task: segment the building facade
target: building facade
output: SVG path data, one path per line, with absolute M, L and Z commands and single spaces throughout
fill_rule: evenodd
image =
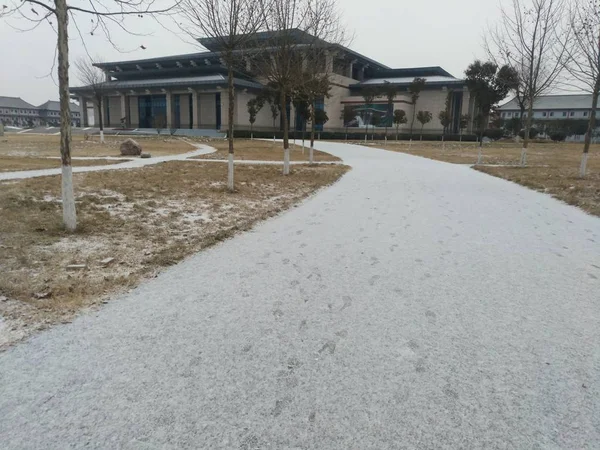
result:
M 533 119 L 544 120 L 588 120 L 591 114 L 592 94 L 580 94 L 578 95 L 553 95 L 541 96 L 533 103 Z M 498 111 L 502 119 L 521 118 L 521 110 L 516 99 L 512 100 L 499 107 Z M 523 112 L 523 117 L 527 117 L 527 112 Z M 596 116 L 600 117 L 597 111 Z
M 105 72 L 106 82 L 100 86 L 103 99 L 101 113 L 93 100 L 94 89 L 90 86 L 72 88 L 71 93 L 81 104 L 83 126 L 89 126 L 87 104 L 94 104 L 94 116 L 102 115 L 106 127 L 195 129 L 206 130 L 226 130 L 228 118 L 227 70 L 223 63 L 219 46 L 212 39 L 199 39 L 200 43 L 208 50 L 204 52 L 139 60 L 95 64 Z M 449 106 L 453 118 L 449 132 L 458 133 L 460 115 L 472 114 L 474 105 L 464 80 L 457 79 L 439 67 L 393 69 L 342 46 L 332 45 L 325 62 L 331 82 L 330 95 L 317 101 L 316 107 L 325 110 L 329 120 L 320 128 L 326 131 L 356 130 L 374 126 L 380 128 L 391 127 L 394 109 L 404 109 L 409 120 L 400 130 L 407 133 L 411 125 L 411 119 L 418 110 L 429 110 L 434 118 L 424 128 L 424 133 L 441 133 L 442 128 L 437 115 Z M 235 71 L 234 126 L 236 130 L 248 130 L 250 126 L 247 102 L 263 91 L 266 83 L 253 73 L 252 57 L 246 57 L 246 69 Z M 266 105 L 259 112 L 253 126 L 256 131 L 281 130 L 281 117 L 277 110 Z M 363 96 L 365 90 L 383 86 L 388 82 L 396 87 L 397 93 L 391 109 L 386 97 L 379 96 L 367 105 Z M 408 87 L 415 77 L 425 78 L 426 82 L 416 105 L 412 105 Z M 292 101 L 287 106 L 290 129 L 301 131 L 307 123 L 294 109 Z M 298 39 L 313 38 L 298 31 Z M 420 130 L 420 123 L 414 122 L 415 133 Z
M 40 126 L 54 126 L 58 127 L 60 124 L 60 103 L 56 101 L 48 101 L 41 105 L 36 107 L 18 97 L 4 97 L 0 96 L 0 121 L 6 126 L 13 126 L 23 128 L 30 128 Z M 81 126 L 81 115 L 77 104 L 71 103 L 71 112 L 72 126 Z

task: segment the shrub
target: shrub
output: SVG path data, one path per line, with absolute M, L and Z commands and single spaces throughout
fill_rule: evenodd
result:
M 530 139 L 534 139 L 539 133 L 539 132 L 535 127 L 531 127 L 530 131 L 529 136 Z M 519 135 L 523 140 L 525 135 L 525 130 L 524 129 L 519 132 Z
M 567 135 L 565 132 L 561 131 L 553 131 L 549 133 L 549 136 L 552 141 L 561 142 L 566 140 Z
M 489 129 L 484 131 L 483 136 L 488 138 L 492 140 L 496 140 L 501 139 L 504 135 L 504 130 L 502 129 Z

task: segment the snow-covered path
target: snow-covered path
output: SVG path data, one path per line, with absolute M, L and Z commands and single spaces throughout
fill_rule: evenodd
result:
M 0 354 L 0 441 L 6 449 L 87 448 L 326 449 L 531 449 L 591 449 L 600 447 L 600 220 L 544 195 L 463 167 L 395 153 L 341 144 L 319 143 L 317 148 L 340 155 L 354 168 L 341 181 L 294 209 L 216 247 L 195 255 L 98 311 L 41 334 Z
M 181 161 L 198 156 L 213 153 L 217 149 L 201 144 L 192 144 L 198 149 L 185 153 L 147 158 L 139 158 L 131 159 L 127 157 L 118 158 L 114 157 L 72 157 L 73 160 L 99 159 L 114 160 L 123 160 L 124 162 L 118 164 L 114 164 L 90 166 L 79 166 L 72 169 L 73 173 L 91 172 L 100 171 L 130 169 L 138 168 L 170 161 Z M 24 179 L 61 174 L 61 168 L 55 169 L 47 169 L 7 172 L 0 173 L 0 181 L 15 180 Z

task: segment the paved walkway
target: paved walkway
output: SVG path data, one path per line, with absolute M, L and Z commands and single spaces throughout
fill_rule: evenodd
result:
M 0 441 L 5 449 L 123 448 L 290 449 L 596 449 L 600 444 L 600 220 L 544 195 L 470 169 L 411 156 L 341 144 L 319 143 L 318 148 L 341 156 L 354 167 L 340 182 L 290 211 L 216 247 L 195 255 L 98 311 L 52 329 L 0 354 Z
M 139 158 L 131 159 L 127 157 L 120 158 L 108 157 L 75 157 L 71 158 L 80 160 L 91 159 L 123 160 L 124 162 L 118 164 L 114 164 L 90 166 L 83 166 L 73 167 L 73 173 L 89 172 L 113 170 L 133 169 L 170 161 L 181 161 L 190 158 L 215 152 L 217 149 L 201 144 L 189 144 L 197 147 L 197 150 L 185 153 L 147 158 Z M 54 175 L 59 175 L 62 169 L 58 168 L 56 169 L 46 169 L 8 172 L 0 173 L 0 181 L 23 179 Z

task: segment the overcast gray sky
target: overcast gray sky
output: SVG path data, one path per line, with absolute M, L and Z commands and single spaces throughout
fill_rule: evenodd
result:
M 393 68 L 439 65 L 459 78 L 468 64 L 476 57 L 483 58 L 482 37 L 486 22 L 496 21 L 499 15 L 499 0 L 432 0 L 426 1 L 379 0 L 371 2 L 363 0 L 338 0 L 347 27 L 355 36 L 350 48 Z M 56 37 L 53 30 L 46 24 L 33 31 L 19 32 L 10 27 L 6 20 L 0 20 L 0 95 L 21 97 L 28 102 L 38 105 L 49 99 L 58 100 L 58 91 L 54 80 L 46 75 L 51 71 L 56 45 Z M 133 36 L 115 32 L 114 39 L 128 53 L 121 53 L 112 47 L 101 34 L 84 37 L 89 54 L 101 56 L 106 61 L 147 58 L 202 50 L 169 31 L 165 30 L 149 19 L 132 19 L 130 28 L 137 33 L 153 33 L 149 36 Z M 75 27 L 71 25 L 71 61 L 75 58 L 86 54 Z M 82 32 L 89 28 L 89 17 L 79 21 Z M 25 27 L 29 24 L 22 21 L 10 20 L 10 24 Z M 72 86 L 80 83 L 72 76 Z M 142 44 L 148 49 L 139 49 Z

